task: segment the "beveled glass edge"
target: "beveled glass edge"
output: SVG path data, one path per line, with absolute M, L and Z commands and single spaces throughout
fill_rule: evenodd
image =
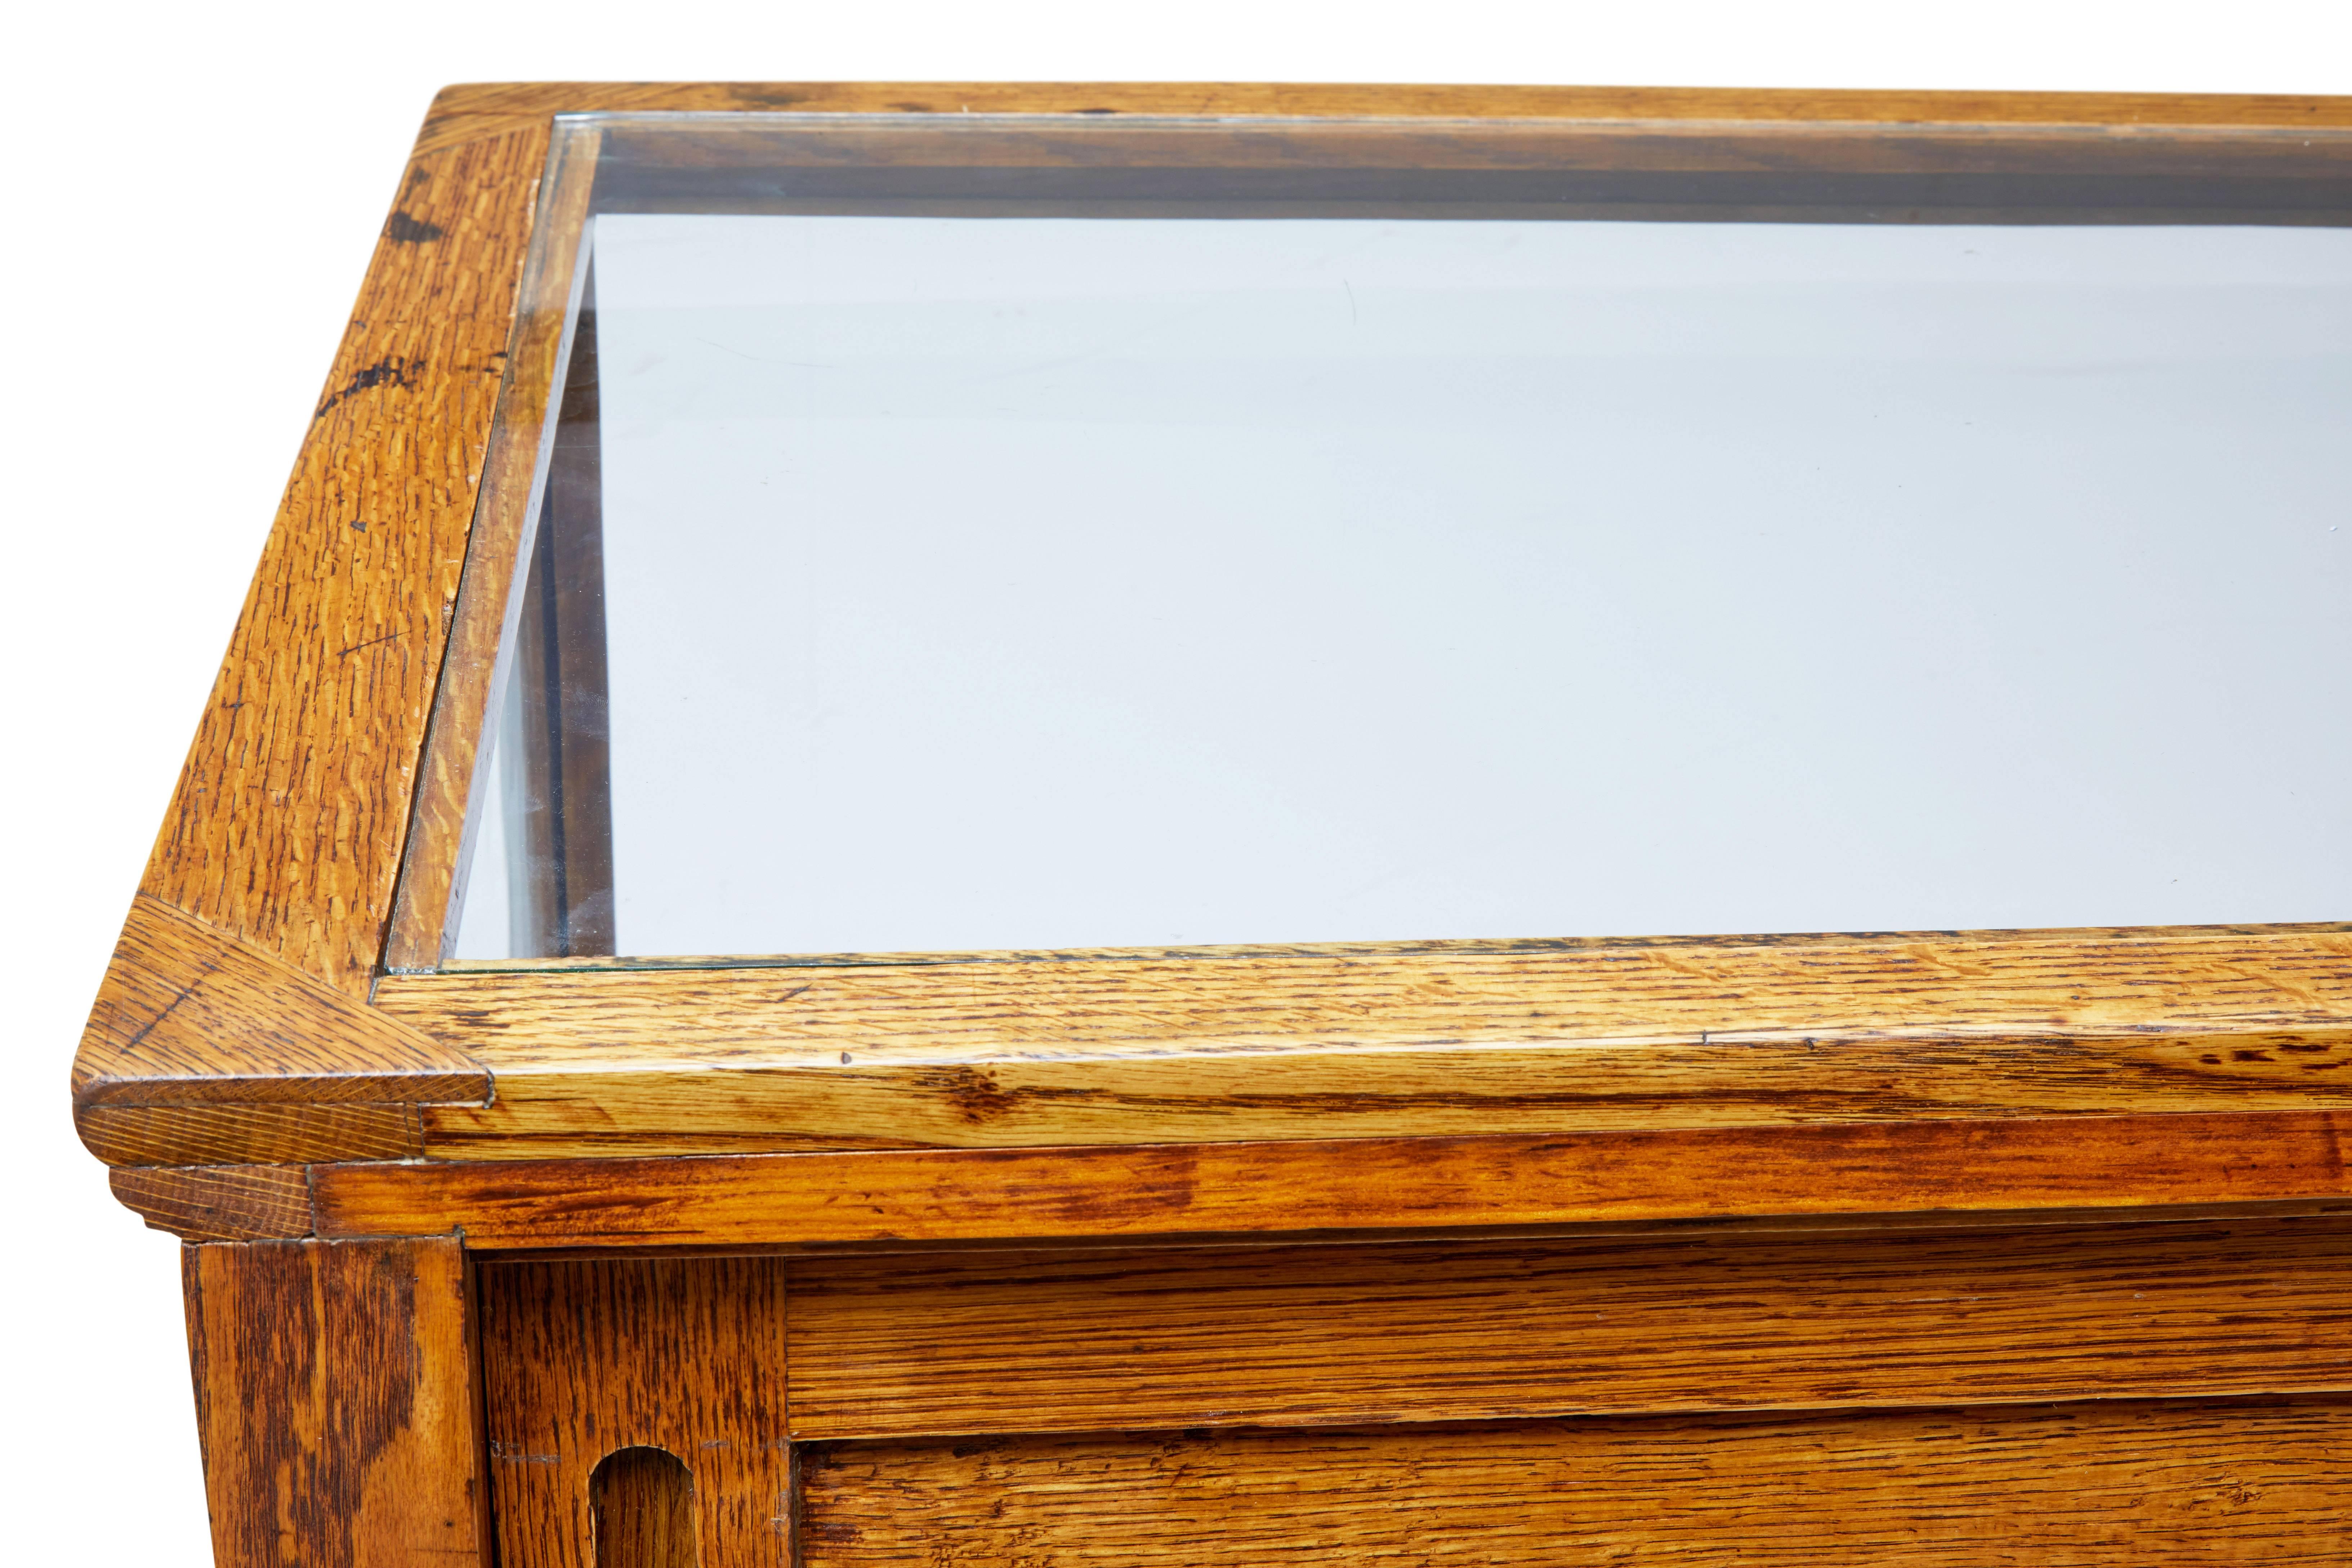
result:
M 1126 112 L 1105 110 L 583 110 L 557 111 L 549 118 L 557 128 L 646 129 L 729 124 L 749 128 L 835 127 L 850 124 L 935 131 L 955 124 L 986 124 L 1011 129 L 1029 125 L 1097 129 L 1245 126 L 1321 127 L 1376 126 L 1429 130 L 1517 127 L 1569 132 L 1591 129 L 1659 132 L 1677 130 L 1780 137 L 1815 132 L 1830 135 L 1961 132 L 1986 137 L 2057 134 L 2098 142 L 2245 137 L 2301 142 L 2352 141 L 2352 125 L 2300 125 L 2225 121 L 1840 118 L 1836 119 L 1725 115 L 1582 115 L 1517 113 L 1436 115 L 1408 113 Z
M 1031 949 L 767 954 L 629 955 L 584 957 L 447 960 L 436 972 L 456 974 L 535 973 L 559 974 L 633 972 L 1045 964 L 1087 963 L 1216 962 L 1287 958 L 1376 959 L 1424 956 L 1501 956 L 1660 949 L 1827 949 L 1912 942 L 1991 942 L 2011 945 L 2155 942 L 2260 937 L 2352 937 L 2352 921 L 2168 925 L 1924 929 L 1453 939 L 1284 943 L 1269 942 L 1108 948 Z
M 588 115 L 554 117 L 544 170 L 532 195 L 531 233 L 516 286 L 516 304 L 452 617 L 450 637 L 420 758 L 421 776 L 396 890 L 383 973 L 427 973 L 448 961 L 459 930 L 484 791 L 494 755 L 493 734 L 526 584 L 521 567 L 534 541 L 561 401 L 593 237 L 591 201 L 603 133 Z M 458 826 L 451 836 L 436 822 L 454 814 Z M 428 799 L 438 782 L 448 798 Z M 450 790 L 449 781 L 462 773 L 463 789 Z

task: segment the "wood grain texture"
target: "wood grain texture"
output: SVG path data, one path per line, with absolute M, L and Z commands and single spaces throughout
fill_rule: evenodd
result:
M 1714 89 L 1213 83 L 564 83 L 458 84 L 437 95 L 419 139 L 419 153 L 542 124 L 555 112 L 638 111 L 889 113 L 1365 116 L 1429 119 L 1526 118 L 1601 121 L 1689 120 L 1881 123 L 1927 122 L 2065 125 L 2352 127 L 2352 99 L 2293 96 Z
M 353 1243 L 277 1242 L 190 1247 L 184 1252 L 189 1336 L 217 1568 L 280 1568 L 289 1563 L 349 1564 L 351 1568 L 443 1568 L 489 1562 L 478 1388 L 468 1339 L 470 1310 L 465 1258 L 455 1239 Z
M 792 1423 L 795 1440 L 1166 1427 L 1474 1419 L 1573 1414 L 1973 1403 L 2138 1395 L 2352 1392 L 2352 1224 L 2321 1220 L 2268 1220 L 2214 1226 L 2111 1226 L 2036 1230 L 1414 1246 L 809 1259 L 793 1264 L 791 1319 Z
M 785 1433 L 784 1266 L 764 1259 L 629 1260 L 593 1263 L 486 1264 L 481 1270 L 485 1371 L 499 1563 L 506 1568 L 588 1568 L 598 1562 L 593 1533 L 592 1475 L 610 1453 L 630 1447 L 660 1447 L 691 1470 L 701 1563 L 736 1568 L 783 1567 L 789 1561 L 789 1459 Z
M 436 1234 L 462 1227 L 471 1247 L 487 1249 L 1097 1238 L 1574 1224 L 1750 1216 L 2259 1203 L 2352 1196 L 2344 1150 L 2352 1118 L 2316 1112 L 1891 1123 L 1510 1137 L 701 1157 L 666 1160 L 312 1166 L 313 1203 L 321 1235 Z
M 307 1171 L 300 1165 L 233 1165 L 221 1167 L 119 1168 L 110 1173 L 110 1188 L 118 1200 L 140 1215 L 151 1227 L 170 1232 L 192 1242 L 235 1241 L 308 1237 L 314 1226 Z
M 1086 1563 L 1098 1568 L 1346 1563 L 1542 1565 L 1596 1563 L 1915 1568 L 2144 1568 L 2152 1563 L 2337 1564 L 2352 1555 L 2352 1407 L 2336 1400 L 2267 1403 L 2125 1403 L 1680 1419 L 1579 1420 L 1509 1426 L 1058 1437 L 957 1443 L 810 1447 L 801 1457 L 800 1532 L 805 1568 L 881 1568 L 882 1564 Z
M 488 1075 L 465 1054 L 151 897 L 136 898 L 84 1034 L 72 1075 L 77 1104 L 122 1105 L 272 1100 L 301 1102 L 485 1098 Z
M 590 1479 L 590 1501 L 595 1568 L 698 1568 L 696 1510 L 692 1477 L 683 1461 L 663 1449 L 639 1447 L 619 1449 L 598 1463 Z
M 435 1100 L 488 1099 L 488 1073 L 457 1050 L 143 893 L 135 899 L 83 1036 L 71 1075 L 77 1122 L 91 1152 L 115 1164 L 186 1164 L 406 1156 L 422 1151 L 415 1105 Z
M 1517 1132 L 2339 1106 L 2352 1097 L 2352 930 L 2331 926 L 1486 944 L 1085 957 L 1016 954 L 923 963 L 683 969 L 593 966 L 385 977 L 379 1007 L 462 1048 L 496 1072 L 496 1103 L 425 1112 L 425 1145 L 436 1158 L 476 1159 L 903 1146 L 1014 1146 Z
M 383 947 L 422 743 L 509 341 L 517 280 L 549 136 L 540 123 L 420 154 L 407 171 L 303 446 L 145 875 L 142 890 L 348 994 L 363 996 Z
M 296 1163 L 340 1160 L 397 1160 L 421 1157 L 424 1152 L 416 1106 L 401 1102 L 290 1104 L 266 1101 L 253 1104 L 200 1103 L 144 1106 L 96 1106 L 78 1111 L 75 1121 L 88 1150 L 113 1167 L 141 1166 Z

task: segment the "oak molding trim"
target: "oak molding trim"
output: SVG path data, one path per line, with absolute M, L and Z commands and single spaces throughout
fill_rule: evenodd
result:
M 940 1150 L 591 1161 L 362 1163 L 115 1172 L 116 1194 L 156 1226 L 208 1239 L 308 1235 L 334 1238 L 459 1234 L 475 1251 L 659 1247 L 958 1247 L 1012 1243 L 1171 1245 L 1201 1238 L 1405 1236 L 1589 1227 L 1851 1224 L 2043 1223 L 2238 1212 L 2341 1213 L 2352 1200 L 2352 1112 L 2312 1111 L 1732 1128 L 1528 1137 L 1409 1138 L 1020 1150 Z
M 2352 127 L 2352 99 L 2287 95 L 1708 89 L 1476 85 L 1211 83 L 806 82 L 792 83 L 530 82 L 456 84 L 436 93 L 415 145 L 420 154 L 538 125 L 555 114 L 602 112 L 708 112 L 1069 114 L 1556 120 L 1594 121 L 1691 121 L 1791 123 L 2308 128 Z
M 1246 1142 L 1420 1135 L 1554 1134 L 1841 1122 L 2352 1109 L 2352 930 L 2336 925 L 1471 943 L 1077 955 L 1003 954 L 889 963 L 633 968 L 611 963 L 384 976 L 376 1005 L 465 1050 L 497 1077 L 496 1102 L 423 1112 L 427 1158 L 489 1161 L 919 1148 Z
M 172 1234 L 189 1243 L 304 1239 L 315 1234 L 307 1168 L 298 1165 L 244 1165 L 168 1169 L 119 1168 L 110 1173 L 110 1185 L 117 1199 L 142 1217 L 150 1227 Z
M 938 1148 L 1025 1149 L 1606 1132 L 2352 1110 L 2352 929 L 2321 926 L 1638 940 L 1077 955 L 1000 953 L 921 962 L 483 970 L 384 977 L 365 1005 L 156 901 L 137 901 L 76 1064 L 77 1123 L 92 1150 L 115 1165 L 209 1165 L 425 1159 L 499 1163 Z

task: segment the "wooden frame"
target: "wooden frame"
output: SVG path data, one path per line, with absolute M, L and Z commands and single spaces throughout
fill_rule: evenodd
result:
M 76 1123 L 131 1206 L 194 1242 L 277 1247 L 268 1268 L 392 1269 L 464 1291 L 464 1253 L 632 1247 L 761 1249 L 1643 1233 L 1643 1227 L 1984 1226 L 2352 1214 L 2352 924 L 1066 953 L 446 965 L 439 958 L 481 734 L 559 366 L 594 349 L 569 328 L 586 279 L 554 237 L 586 210 L 599 132 L 555 139 L 555 115 L 695 110 L 847 116 L 1060 116 L 1088 136 L 1158 115 L 1489 123 L 1590 153 L 1584 201 L 1621 203 L 1623 171 L 1675 174 L 1685 203 L 1736 174 L 1758 210 L 1782 210 L 1759 170 L 1937 171 L 1960 205 L 2032 185 L 2063 205 L 2069 158 L 2136 178 L 2164 212 L 2339 222 L 2352 206 L 2352 100 L 2183 97 L 954 84 L 937 86 L 490 86 L 443 92 L 419 138 L 74 1066 Z M 557 952 L 597 952 L 593 917 L 556 900 Z M 436 1404 L 388 1443 L 456 1444 Z M 598 672 L 565 670 L 551 688 L 593 703 Z

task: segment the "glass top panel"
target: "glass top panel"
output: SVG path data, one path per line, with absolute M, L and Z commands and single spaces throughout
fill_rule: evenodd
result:
M 2122 221 L 2100 204 L 1895 222 L 1769 193 L 1807 221 L 1527 216 L 1525 195 L 1428 186 L 1318 206 L 1312 167 L 1254 207 L 1202 174 L 1157 207 L 1093 187 L 955 200 L 955 184 L 852 195 L 777 177 L 600 174 L 566 382 L 492 713 L 452 944 L 457 958 L 950 951 L 2344 919 L 2352 855 L 2352 231 L 2322 222 Z

